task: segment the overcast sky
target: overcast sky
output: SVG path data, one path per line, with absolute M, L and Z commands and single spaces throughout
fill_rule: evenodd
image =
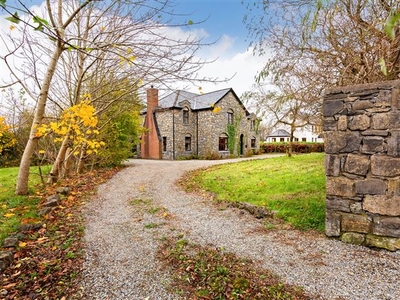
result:
M 229 87 L 232 87 L 238 96 L 250 89 L 254 82 L 254 78 L 257 73 L 262 67 L 265 59 L 254 55 L 252 49 L 248 48 L 249 43 L 246 39 L 248 34 L 243 21 L 246 9 L 240 0 L 215 0 L 211 1 L 174 0 L 175 4 L 175 12 L 183 15 L 194 22 L 205 21 L 200 24 L 191 26 L 191 30 L 197 30 L 202 32 L 206 37 L 206 41 L 216 41 L 216 43 L 203 49 L 199 54 L 204 59 L 211 60 L 218 59 L 214 62 L 206 66 L 202 69 L 202 75 L 209 77 L 229 78 L 233 76 L 233 79 L 226 83 L 220 83 L 216 85 L 210 83 L 201 85 L 204 93 Z M 29 6 L 41 4 L 44 1 L 32 0 L 26 0 L 22 2 Z M 197 86 L 188 89 L 193 92 L 198 92 Z M 7 5 L 11 5 L 14 0 L 7 0 Z M 0 20 L 1 23 L 7 22 L 3 16 Z

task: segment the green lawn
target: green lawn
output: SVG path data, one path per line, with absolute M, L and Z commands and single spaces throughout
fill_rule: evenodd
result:
M 298 155 L 291 157 L 279 157 L 262 160 L 255 160 L 215 166 L 197 174 L 194 179 L 202 188 L 217 195 L 217 200 L 221 200 L 245 202 L 260 206 L 264 206 L 277 212 L 277 216 L 299 229 L 305 230 L 312 229 L 324 232 L 325 216 L 325 186 L 324 153 L 314 153 L 312 154 Z
M 24 222 L 29 222 L 31 223 L 35 221 L 37 217 L 37 205 L 40 199 L 36 194 L 35 188 L 40 182 L 40 178 L 38 174 L 38 167 L 31 167 L 31 172 L 29 185 L 30 187 L 28 196 L 18 196 L 14 194 L 17 175 L 18 173 L 18 167 L 13 168 L 0 168 L 0 243 L 12 232 L 16 230 L 17 226 Z

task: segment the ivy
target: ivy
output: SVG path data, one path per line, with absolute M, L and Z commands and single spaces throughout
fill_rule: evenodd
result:
M 234 153 L 235 145 L 235 137 L 236 129 L 234 124 L 229 124 L 227 125 L 228 141 L 228 147 L 230 154 L 232 154 Z
M 235 150 L 236 143 L 237 137 L 237 130 L 239 127 L 240 122 L 242 117 L 240 116 L 236 116 L 233 124 L 229 124 L 227 125 L 228 143 L 228 147 L 230 154 L 234 154 Z

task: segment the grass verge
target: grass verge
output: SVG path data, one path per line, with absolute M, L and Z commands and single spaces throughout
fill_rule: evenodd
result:
M 275 212 L 277 216 L 297 229 L 306 230 L 312 229 L 323 232 L 325 224 L 325 188 L 324 153 L 312 153 L 314 154 L 299 155 L 291 157 L 279 157 L 262 160 L 254 160 L 214 166 L 205 170 L 200 170 L 189 173 L 181 182 L 189 192 L 203 190 L 213 193 L 215 199 L 221 201 L 243 202 L 264 207 Z
M 16 167 L 12 168 L 0 168 L 0 246 L 5 238 L 12 232 L 22 223 L 34 223 L 38 221 L 38 218 L 36 208 L 41 199 L 41 191 L 38 185 L 41 182 L 37 167 L 31 167 L 30 171 L 31 173 L 29 184 L 29 196 L 21 196 L 15 195 L 15 184 L 19 168 Z M 46 169 L 50 167 L 43 167 Z
M 84 229 L 81 209 L 82 203 L 89 194 L 93 194 L 98 184 L 102 183 L 116 173 L 119 169 L 110 169 L 106 170 L 99 170 L 81 175 L 77 175 L 72 178 L 64 180 L 56 185 L 48 186 L 44 189 L 31 190 L 33 196 L 21 197 L 14 203 L 12 207 L 8 198 L 13 196 L 14 188 L 7 197 L 0 198 L 7 204 L 6 211 L 14 216 L 4 217 L 4 212 L 2 218 L 12 222 L 7 225 L 2 224 L 9 232 L 17 235 L 19 240 L 15 248 L 4 248 L 0 250 L 12 251 L 14 262 L 3 273 L 0 279 L 0 297 L 5 300 L 18 299 L 82 299 L 82 292 L 79 288 L 79 282 L 84 254 L 82 240 Z M 70 193 L 63 197 L 60 205 L 56 207 L 49 213 L 40 217 L 36 213 L 47 197 L 56 194 L 56 190 L 60 185 L 70 187 Z M 2 188 L 5 188 L 6 184 L 15 183 L 16 175 L 16 170 L 7 170 L 1 169 L 6 179 L 2 181 Z M 34 229 L 29 228 L 23 230 L 15 231 L 15 227 L 22 224 L 31 224 L 39 222 L 40 226 Z M 34 217 L 27 217 L 25 211 L 30 213 Z
M 171 270 L 173 278 L 173 290 L 185 299 L 224 299 L 228 300 L 245 299 L 273 299 L 278 300 L 280 299 L 291 300 L 317 299 L 308 295 L 299 287 L 283 284 L 278 278 L 268 271 L 257 268 L 251 260 L 239 258 L 233 254 L 219 249 L 203 247 L 199 245 L 190 244 L 186 239 L 169 238 L 164 240 L 163 244 L 158 253 L 161 258 L 165 263 L 167 268 Z

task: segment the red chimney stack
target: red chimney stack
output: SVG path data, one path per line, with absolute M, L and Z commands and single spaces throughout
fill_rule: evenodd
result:
M 158 132 L 154 118 L 154 110 L 158 105 L 158 90 L 152 87 L 147 90 L 147 111 L 144 124 L 145 131 L 142 137 L 141 146 L 141 157 L 151 159 L 161 159 L 162 157 L 161 139 L 158 135 Z

